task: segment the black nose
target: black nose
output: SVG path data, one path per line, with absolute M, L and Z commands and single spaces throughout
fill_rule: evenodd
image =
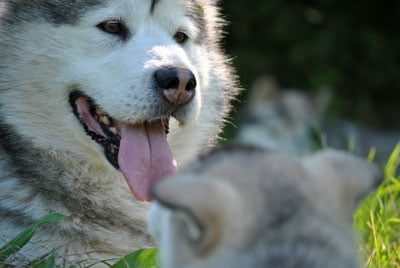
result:
M 171 68 L 164 68 L 160 69 L 155 72 L 155 79 L 159 88 L 166 99 L 173 104 L 177 106 L 182 106 L 188 103 L 192 100 L 194 96 L 197 83 L 194 75 L 189 69 L 177 67 L 173 67 Z

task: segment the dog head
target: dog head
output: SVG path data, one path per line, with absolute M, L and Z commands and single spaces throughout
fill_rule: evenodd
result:
M 154 181 L 165 175 L 172 174 L 176 168 L 176 159 L 179 165 L 183 165 L 214 139 L 220 128 L 220 123 L 227 110 L 229 99 L 234 93 L 234 79 L 224 57 L 220 53 L 218 43 L 221 38 L 221 24 L 217 18 L 218 11 L 213 1 L 169 0 L 97 0 L 51 1 L 45 0 L 25 1 L 1 0 L 0 22 L 1 70 L 0 79 L 2 122 L 25 139 L 31 141 L 36 148 L 52 151 L 81 163 L 86 163 L 114 174 L 119 168 L 127 180 L 133 193 L 140 199 L 148 199 L 147 190 Z
M 347 153 L 329 150 L 299 160 L 285 155 L 246 149 L 221 150 L 210 155 L 178 176 L 161 182 L 155 186 L 153 191 L 156 201 L 151 210 L 150 217 L 150 231 L 160 240 L 161 260 L 165 267 L 296 267 L 289 265 L 290 260 L 305 267 L 320 267 L 325 263 L 331 263 L 333 267 L 356 267 L 358 260 L 353 244 L 352 236 L 351 215 L 360 199 L 372 190 L 380 181 L 381 177 L 377 167 Z

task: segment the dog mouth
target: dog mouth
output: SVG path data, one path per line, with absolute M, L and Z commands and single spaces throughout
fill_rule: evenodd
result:
M 103 147 L 105 157 L 110 163 L 114 167 L 122 172 L 132 192 L 136 198 L 142 201 L 150 201 L 151 198 L 149 192 L 153 184 L 157 181 L 176 172 L 177 165 L 167 142 L 166 138 L 169 131 L 169 118 L 160 119 L 136 124 L 132 124 L 120 121 L 112 117 L 105 112 L 95 103 L 93 99 L 85 95 L 79 91 L 75 91 L 70 94 L 69 100 L 75 115 L 82 125 L 87 135 L 97 143 Z

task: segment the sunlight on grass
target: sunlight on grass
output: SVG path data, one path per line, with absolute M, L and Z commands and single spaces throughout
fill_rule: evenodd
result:
M 400 267 L 400 178 L 398 173 L 400 162 L 400 143 L 394 150 L 385 167 L 385 179 L 375 194 L 366 199 L 355 214 L 355 226 L 361 233 L 360 250 L 365 262 L 365 267 Z

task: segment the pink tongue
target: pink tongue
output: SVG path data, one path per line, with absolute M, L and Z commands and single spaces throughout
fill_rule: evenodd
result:
M 121 169 L 133 194 L 138 199 L 144 201 L 150 201 L 149 191 L 156 181 L 166 176 L 174 174 L 177 169 L 177 164 L 168 145 L 164 131 L 161 122 L 158 121 L 154 123 L 148 123 L 137 125 L 120 124 L 121 132 L 121 138 L 118 158 L 118 162 Z

